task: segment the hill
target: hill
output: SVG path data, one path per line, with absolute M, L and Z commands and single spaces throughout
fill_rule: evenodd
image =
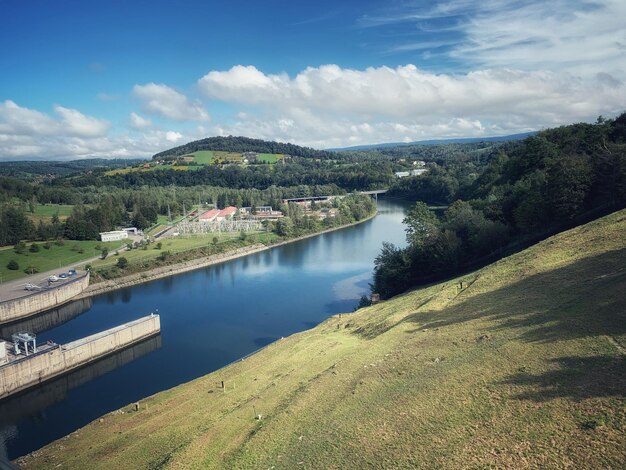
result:
M 243 137 L 227 136 L 229 137 L 211 137 L 195 141 L 155 154 L 151 159 L 156 160 L 185 155 L 200 151 L 218 151 L 235 153 L 252 152 L 271 154 L 282 154 L 294 156 L 317 158 L 331 158 L 335 155 L 331 152 L 318 150 L 287 143 L 283 143 Z
M 339 148 L 327 149 L 331 151 L 352 151 L 369 150 L 382 149 L 394 147 L 402 147 L 422 145 L 435 145 L 458 144 L 490 142 L 504 142 L 522 140 L 528 137 L 536 134 L 536 132 L 527 132 L 525 133 L 521 133 L 502 136 L 467 138 L 435 139 L 407 142 L 396 142 L 354 146 Z
M 257 354 L 211 374 L 141 401 L 138 412 L 129 408 L 111 414 L 19 461 L 26 468 L 155 468 L 168 467 L 201 468 L 440 468 L 619 468 L 624 462 L 626 419 L 625 407 L 626 287 L 626 209 L 547 239 L 528 249 L 468 275 L 413 291 L 352 314 L 336 315 L 311 330 L 278 341 Z

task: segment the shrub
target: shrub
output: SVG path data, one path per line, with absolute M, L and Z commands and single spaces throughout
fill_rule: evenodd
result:
M 101 251 L 103 247 L 99 244 L 98 244 L 96 245 L 95 245 L 94 249 L 98 251 Z
M 74 244 L 73 246 L 72 244 L 71 251 L 73 251 L 77 252 L 81 249 L 79 244 Z
M 162 249 L 162 242 L 158 242 L 155 247 L 155 249 L 160 250 Z
M 26 244 L 22 241 L 18 242 L 14 247 L 15 253 L 20 254 L 24 253 L 24 252 L 26 248 Z
M 51 244 L 48 242 L 46 242 L 42 245 L 44 249 L 49 250 L 51 248 Z
M 36 266 L 30 265 L 28 267 L 24 269 L 24 272 L 27 274 L 34 274 L 39 272 L 39 270 Z
M 104 247 L 101 252 L 101 259 L 106 259 L 106 258 L 108 255 L 108 248 Z
M 172 253 L 168 250 L 164 251 L 156 258 L 159 259 L 161 261 L 165 261 L 171 254 Z
M 212 243 L 215 245 L 217 245 L 219 240 L 218 241 L 218 237 L 214 236 L 212 240 Z
M 59 246 L 64 246 L 65 243 L 63 239 L 62 238 L 58 238 L 55 242 L 56 245 Z
M 127 267 L 128 266 L 128 262 L 126 258 L 124 257 L 120 257 L 117 262 L 116 266 L 119 268 L 123 269 Z
M 7 264 L 7 268 L 10 270 L 17 270 L 19 269 L 19 265 L 17 261 L 13 260 L 12 260 Z
M 39 245 L 36 244 L 36 243 L 32 243 L 29 249 L 30 252 L 35 253 L 39 252 L 40 250 Z

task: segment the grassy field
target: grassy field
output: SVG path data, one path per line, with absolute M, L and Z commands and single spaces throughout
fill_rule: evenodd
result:
M 27 211 L 26 214 L 30 219 L 37 223 L 39 220 L 43 220 L 44 222 L 49 223 L 55 214 L 59 216 L 59 220 L 63 221 L 69 217 L 73 209 L 74 205 L 46 204 L 48 205 L 38 204 L 35 207 L 35 212 L 31 213 Z
M 213 163 L 214 155 L 212 151 L 196 151 L 191 154 L 189 154 L 194 156 L 194 161 L 202 165 L 208 165 L 212 163 Z
M 43 241 L 35 244 L 39 246 L 39 251 L 33 253 L 29 249 L 32 244 L 28 243 L 26 248 L 22 254 L 15 253 L 14 249 L 0 250 L 0 277 L 3 281 L 7 281 L 20 278 L 25 278 L 26 283 L 28 276 L 23 270 L 30 266 L 34 266 L 38 272 L 43 272 L 59 268 L 91 258 L 101 253 L 94 248 L 98 245 L 104 247 L 108 247 L 110 251 L 114 250 L 120 246 L 121 242 L 110 242 L 106 243 L 95 241 L 81 241 L 65 240 L 62 247 L 53 242 L 49 242 L 49 249 L 45 249 Z M 6 265 L 12 260 L 15 260 L 19 265 L 19 270 L 9 270 Z
M 147 250 L 137 249 L 130 250 L 116 256 L 113 252 L 104 260 L 98 260 L 90 264 L 95 268 L 105 267 L 115 265 L 119 256 L 125 257 L 132 265 L 156 258 L 164 251 L 168 251 L 173 254 L 188 251 L 197 248 L 201 248 L 213 243 L 213 237 L 218 237 L 218 244 L 230 239 L 239 237 L 239 233 L 235 232 L 233 233 L 211 234 L 202 236 L 183 238 L 173 238 L 162 240 L 162 249 L 156 249 L 156 243 L 150 244 Z M 258 233 L 256 234 L 248 234 L 251 238 L 262 243 L 276 236 L 271 233 Z
M 358 468 L 623 468 L 626 449 L 626 368 L 624 358 L 626 343 L 626 210 L 554 237 L 478 271 L 453 280 L 416 290 L 351 314 L 335 315 L 314 329 L 280 340 L 253 356 L 191 382 L 140 401 L 139 411 L 114 412 L 18 462 L 25 468 Z

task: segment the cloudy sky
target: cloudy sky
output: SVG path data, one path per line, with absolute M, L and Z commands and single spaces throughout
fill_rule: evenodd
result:
M 535 1 L 531 0 L 369 1 L 211 1 L 111 0 L 106 2 L 29 0 L 0 0 L 0 160 L 96 157 L 144 157 L 191 140 L 214 135 L 241 135 L 325 148 L 363 144 L 444 138 L 504 135 L 581 121 L 593 122 L 600 114 L 611 117 L 626 110 L 626 2 L 622 0 L 585 1 L 573 0 Z

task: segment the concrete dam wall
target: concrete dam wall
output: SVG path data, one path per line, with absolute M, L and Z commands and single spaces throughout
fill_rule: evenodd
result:
M 27 356 L 9 356 L 8 361 L 0 366 L 0 399 L 4 398 L 84 365 L 90 362 L 124 348 L 160 332 L 160 319 L 159 315 L 151 315 L 81 339 L 64 345 L 45 345 L 39 348 L 38 352 Z
M 0 324 L 13 321 L 51 309 L 68 301 L 82 292 L 89 286 L 89 273 L 86 274 L 71 280 L 60 285 L 10 300 L 0 302 Z

